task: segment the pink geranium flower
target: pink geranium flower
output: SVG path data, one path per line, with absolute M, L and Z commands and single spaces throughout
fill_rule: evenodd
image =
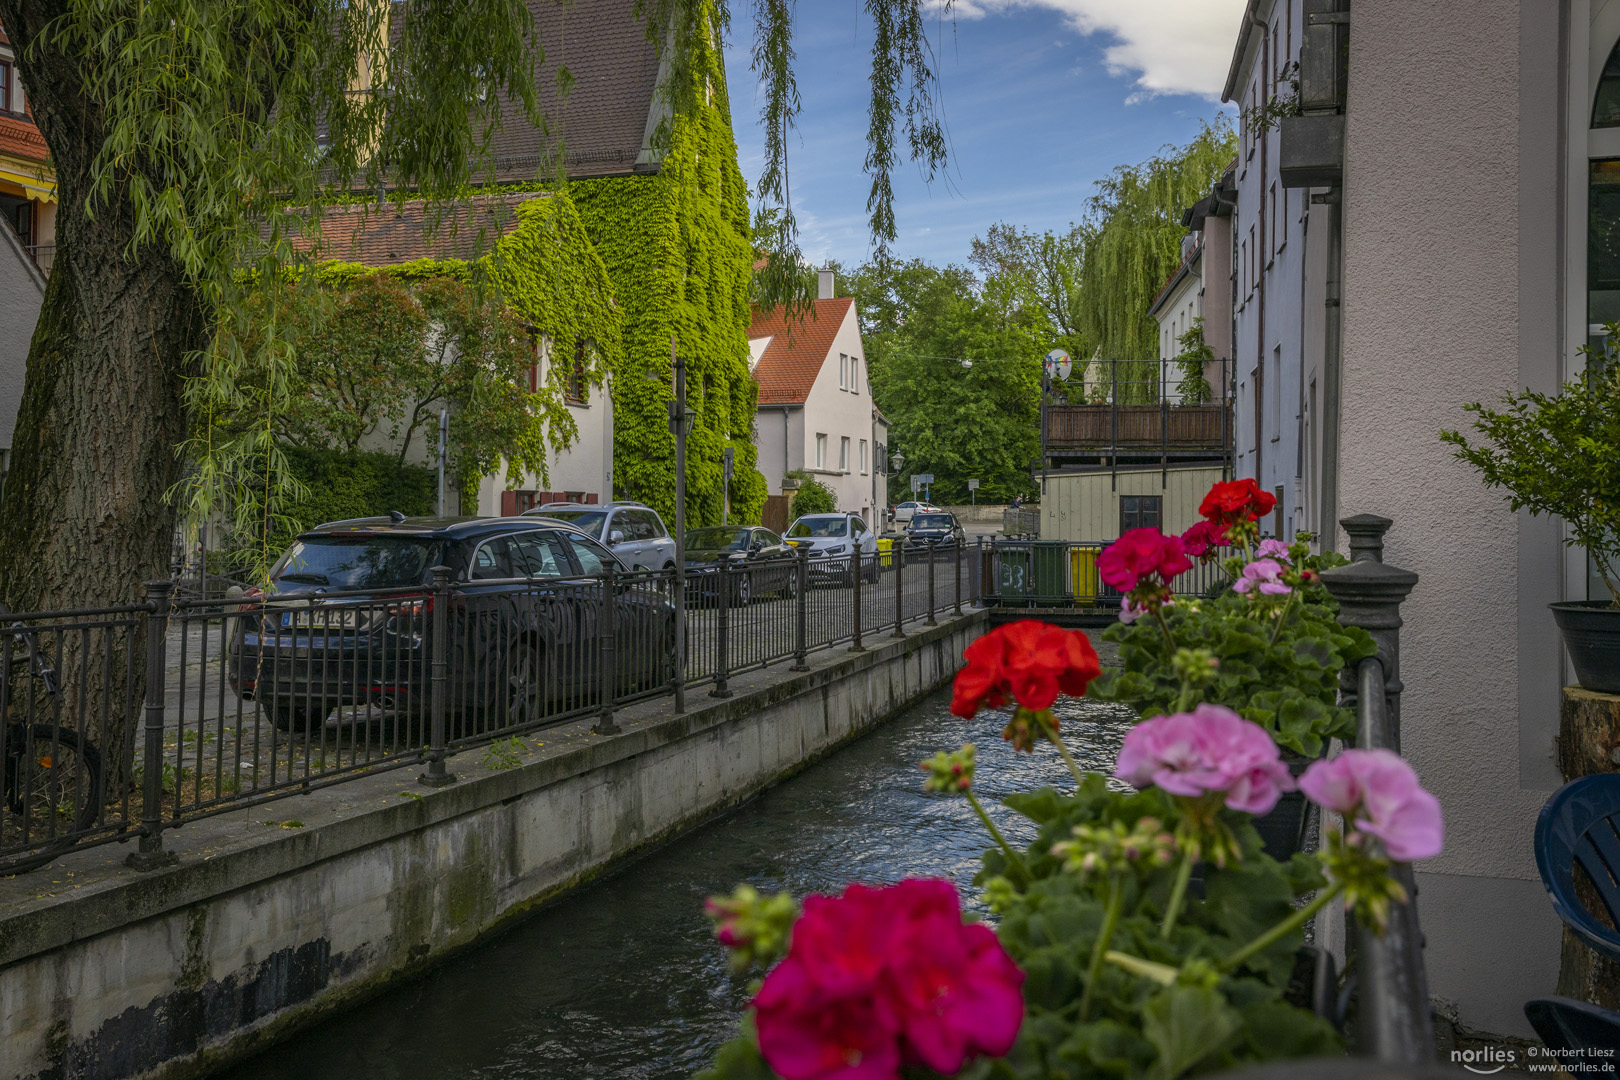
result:
M 1383 749 L 1368 750 L 1348 749 L 1332 760 L 1314 762 L 1300 779 L 1299 787 L 1316 804 L 1341 814 L 1349 827 L 1380 840 L 1391 858 L 1405 862 L 1433 857 L 1442 851 L 1444 829 L 1440 804 L 1432 794 L 1423 789 L 1410 765 L 1396 753 Z
M 785 1080 L 896 1080 L 903 1065 L 921 1065 L 941 1074 L 956 1074 L 973 1056 L 1002 1056 L 1009 1051 L 1023 1021 L 1022 974 L 987 926 L 964 924 L 955 888 L 946 881 L 909 879 L 883 889 L 851 884 L 840 897 L 810 897 L 795 928 L 789 953 L 767 976 L 754 1002 L 760 1051 L 771 1068 Z
M 1137 724 L 1124 738 L 1114 775 L 1135 787 L 1157 786 L 1174 795 L 1195 798 L 1210 792 L 1223 792 L 1226 807 L 1256 815 L 1268 814 L 1283 793 L 1294 789 L 1293 778 L 1281 761 L 1278 747 L 1264 729 L 1221 706 L 1204 703 L 1191 712 L 1153 718 Z
M 1210 521 L 1200 521 L 1181 534 L 1180 538 L 1183 549 L 1187 555 L 1197 558 L 1202 558 L 1218 547 L 1228 546 L 1225 530 L 1222 526 Z
M 1285 563 L 1291 562 L 1291 555 L 1288 544 L 1278 539 L 1268 538 L 1260 541 L 1256 549 L 1256 556 L 1263 558 L 1273 558 Z
M 1280 579 L 1284 570 L 1284 566 L 1271 558 L 1261 558 L 1247 564 L 1244 568 L 1241 576 L 1233 585 L 1234 592 L 1245 594 L 1257 588 L 1260 593 L 1268 595 L 1286 595 L 1293 590 Z

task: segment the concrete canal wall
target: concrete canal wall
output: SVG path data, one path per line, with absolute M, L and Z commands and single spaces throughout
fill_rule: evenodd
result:
M 812 656 L 810 672 L 762 671 L 733 679 L 734 697 L 720 701 L 694 690 L 682 716 L 664 699 L 621 711 L 622 734 L 603 737 L 581 722 L 533 734 L 514 767 L 475 750 L 450 759 L 460 782 L 437 790 L 416 784 L 416 770 L 391 772 L 187 826 L 166 836 L 181 863 L 146 875 L 121 867 L 118 846 L 77 853 L 44 871 L 0 881 L 0 1077 L 59 1078 L 194 1077 L 247 1054 L 328 1012 L 406 978 L 622 859 L 721 813 L 901 710 L 952 677 L 965 645 L 982 630 L 985 615 L 978 613 L 915 629 L 904 641 L 873 635 L 868 652 L 831 651 Z

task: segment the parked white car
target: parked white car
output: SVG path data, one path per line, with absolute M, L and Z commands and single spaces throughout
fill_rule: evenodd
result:
M 859 515 L 848 513 L 826 513 L 801 516 L 792 523 L 784 534 L 788 544 L 796 548 L 809 547 L 810 553 L 809 571 L 813 577 L 839 580 L 849 583 L 852 579 L 850 557 L 855 547 L 860 549 L 863 576 L 869 581 L 877 580 L 879 573 L 877 537 Z
M 526 511 L 525 516 L 543 517 L 566 522 L 584 531 L 614 552 L 632 570 L 659 570 L 672 568 L 675 562 L 676 544 L 656 511 L 640 502 L 614 501 L 602 504 L 550 503 Z
M 941 508 L 937 507 L 930 503 L 918 501 L 907 501 L 898 504 L 892 508 L 891 513 L 892 520 L 897 528 L 908 525 L 914 514 L 920 512 L 940 512 Z

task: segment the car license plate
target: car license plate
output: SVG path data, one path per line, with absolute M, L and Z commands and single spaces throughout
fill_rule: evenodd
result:
M 336 608 L 290 611 L 283 611 L 280 624 L 284 628 L 297 628 L 317 630 L 349 628 L 356 626 L 357 620 L 357 611 L 351 608 Z

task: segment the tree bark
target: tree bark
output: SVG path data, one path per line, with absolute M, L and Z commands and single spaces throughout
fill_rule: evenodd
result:
M 0 596 L 18 612 L 114 606 L 140 601 L 145 580 L 168 576 L 176 511 L 164 498 L 178 476 L 177 448 L 187 434 L 182 392 L 193 356 L 206 340 L 204 305 L 166 249 L 131 248 L 135 215 L 121 190 L 87 210 L 93 163 L 104 138 L 105 116 L 86 92 L 81 62 L 40 39 L 41 28 L 65 9 L 67 0 L 0 0 L 0 20 L 14 45 L 31 109 L 51 151 L 58 192 L 56 256 L 29 351 L 12 452 L 13 466 L 0 503 Z M 122 781 L 134 716 L 145 686 L 141 646 L 117 638 L 137 631 L 133 626 L 87 634 L 42 635 L 63 679 L 59 718 L 101 742 L 114 785 Z

